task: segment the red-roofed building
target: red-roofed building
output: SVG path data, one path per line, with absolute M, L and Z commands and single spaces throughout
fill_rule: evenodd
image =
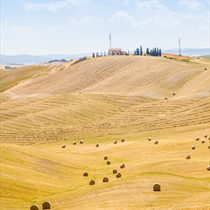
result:
M 125 55 L 126 53 L 126 51 L 122 51 L 122 49 L 120 48 L 112 48 L 110 49 L 109 50 L 109 55 Z

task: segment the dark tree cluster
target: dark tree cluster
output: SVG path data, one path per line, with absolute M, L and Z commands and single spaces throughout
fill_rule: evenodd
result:
M 156 56 L 161 56 L 162 54 L 161 49 L 155 48 L 149 50 L 149 48 L 146 49 L 146 53 L 147 55 Z
M 135 51 L 134 49 L 134 55 L 141 55 L 142 57 L 143 54 L 142 47 L 141 45 L 139 49 L 138 47 Z

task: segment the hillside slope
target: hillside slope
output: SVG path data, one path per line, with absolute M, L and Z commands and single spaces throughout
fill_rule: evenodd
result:
M 90 59 L 72 65 L 73 61 L 49 70 L 47 75 L 23 81 L 2 93 L 0 118 L 1 122 L 0 133 L 1 142 L 0 146 L 1 162 L 0 208 L 8 210 L 28 210 L 32 204 L 38 204 L 40 208 L 42 203 L 47 200 L 51 201 L 53 210 L 83 209 L 85 210 L 106 209 L 132 210 L 136 209 L 147 210 L 179 209 L 186 210 L 208 210 L 210 206 L 209 193 L 210 187 L 209 172 L 206 168 L 209 163 L 210 150 L 208 146 L 210 141 L 204 137 L 205 132 L 209 136 L 210 118 L 209 75 L 209 65 L 201 63 L 162 58 L 129 56 L 109 56 L 100 58 Z M 157 182 L 161 184 L 161 191 L 154 193 L 152 185 Z M 122 174 L 122 178 L 116 178 L 112 169 L 116 169 Z M 106 154 L 111 162 L 109 166 L 103 158 Z M 97 183 L 92 186 L 88 185 L 92 178 Z M 108 183 L 101 182 L 104 177 L 110 178 Z M 5 82 L 10 78 L 9 74 L 3 78 Z M 89 174 L 87 178 L 82 175 L 85 171 Z M 125 163 L 125 169 L 120 168 L 121 163 Z M 191 155 L 191 159 L 186 159 L 187 155 Z M 153 139 L 148 142 L 148 136 Z M 85 143 L 80 145 L 80 139 Z M 159 144 L 153 144 L 156 139 Z M 195 150 L 190 149 L 195 144 Z M 195 142 L 196 137 L 201 139 Z M 121 142 L 122 137 L 126 142 Z M 75 140 L 77 145 L 72 145 Z M 66 148 L 61 147 L 66 144 Z M 116 140 L 117 144 L 112 143 Z
M 200 93 L 195 96 L 200 97 L 206 97 L 210 94 L 206 88 L 208 86 L 209 76 L 208 71 L 204 71 L 204 68 L 209 66 L 195 63 L 187 63 L 170 60 L 163 58 L 157 58 L 145 56 L 121 56 L 117 57 L 106 57 L 87 60 L 74 65 L 71 65 L 67 63 L 57 68 L 57 71 L 50 75 L 22 83 L 8 91 L 13 97 L 23 97 L 33 95 L 51 95 L 67 93 L 76 93 L 80 92 L 85 93 L 115 94 L 124 95 L 137 95 L 160 99 L 170 95 L 174 91 L 178 93 L 181 91 L 180 97 L 183 96 L 190 98 L 194 98 L 196 91 Z M 202 82 L 202 87 L 199 86 Z M 197 91 L 198 87 L 201 90 Z

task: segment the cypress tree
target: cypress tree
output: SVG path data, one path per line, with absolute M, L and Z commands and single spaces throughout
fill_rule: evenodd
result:
M 142 46 L 140 46 L 140 53 L 141 57 L 143 53 L 142 50 Z
M 162 53 L 160 48 L 159 51 L 159 56 L 162 56 Z
M 95 57 L 95 53 L 93 51 L 92 57 L 94 58 Z
M 136 54 L 139 55 L 139 48 L 136 49 Z
M 97 58 L 98 56 L 98 51 L 96 54 Z
M 106 56 L 106 52 L 104 50 L 104 56 Z

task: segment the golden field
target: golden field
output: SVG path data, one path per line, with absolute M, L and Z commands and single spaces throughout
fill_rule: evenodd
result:
M 28 210 L 33 203 L 39 205 L 40 209 L 43 202 L 49 200 L 54 210 L 84 209 L 90 210 L 101 209 L 109 210 L 116 209 L 160 209 L 206 210 L 210 208 L 210 172 L 206 168 L 210 163 L 210 141 L 204 137 L 205 132 L 209 135 L 210 121 L 209 60 L 189 58 L 173 59 L 145 56 L 108 56 L 97 58 L 91 58 L 73 65 L 74 61 L 48 69 L 50 67 L 39 67 L 37 77 L 31 77 L 16 83 L 1 93 L 1 199 L 0 210 Z M 156 181 L 161 185 L 161 192 L 153 192 L 153 185 Z M 12 76 L 8 73 L 0 79 L 6 83 Z M 114 168 L 123 176 L 118 179 L 112 172 Z M 108 166 L 104 159 L 105 154 L 112 163 Z M 92 178 L 97 183 L 92 186 L 88 185 Z M 110 178 L 108 183 L 101 182 L 104 177 Z M 89 174 L 87 178 L 82 175 L 85 171 Z M 125 163 L 125 168 L 120 168 L 121 163 Z M 190 155 L 191 159 L 186 160 L 186 155 Z M 195 141 L 195 137 L 199 137 L 200 141 Z M 84 140 L 84 144 L 79 144 L 80 140 Z M 193 144 L 196 150 L 190 149 Z M 148 142 L 148 136 L 153 139 Z M 204 138 L 206 143 L 200 143 Z M 121 142 L 122 137 L 126 142 Z M 156 139 L 158 144 L 153 144 Z M 116 140 L 118 144 L 112 144 Z M 94 146 L 99 143 L 99 147 Z M 61 147 L 66 144 L 66 148 Z M 74 140 L 77 144 L 73 145 Z

